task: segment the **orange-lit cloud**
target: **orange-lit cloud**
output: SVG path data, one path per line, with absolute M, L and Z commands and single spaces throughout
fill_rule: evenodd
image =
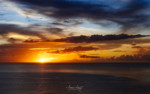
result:
M 0 62 L 50 62 L 58 62 L 56 63 L 65 62 L 103 62 L 110 61 L 108 62 L 118 61 L 116 62 L 123 61 L 132 61 L 130 60 L 137 61 L 143 61 L 144 59 L 148 61 L 147 57 L 149 56 L 150 49 L 149 38 L 135 38 L 135 39 L 115 40 L 104 41 L 100 42 L 84 43 L 76 43 L 56 42 L 18 42 L 2 44 L 0 46 Z M 134 41 L 136 45 L 133 45 L 132 42 Z

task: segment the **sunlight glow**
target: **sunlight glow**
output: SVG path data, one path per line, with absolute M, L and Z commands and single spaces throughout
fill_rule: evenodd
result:
M 55 58 L 50 57 L 52 58 L 43 58 L 39 60 L 38 61 L 38 62 L 43 63 L 50 62 Z
M 43 59 L 41 59 L 40 62 L 43 63 L 46 61 Z

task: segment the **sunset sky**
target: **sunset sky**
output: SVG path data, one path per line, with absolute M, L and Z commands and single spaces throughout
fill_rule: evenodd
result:
M 0 0 L 0 63 L 7 62 L 55 62 L 59 63 L 64 62 L 114 62 L 149 62 L 150 60 L 150 10 L 150 0 Z

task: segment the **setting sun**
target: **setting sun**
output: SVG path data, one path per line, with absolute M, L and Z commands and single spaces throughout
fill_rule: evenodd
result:
M 55 58 L 41 58 L 43 59 L 39 59 L 38 62 L 43 63 L 50 62 Z
M 41 59 L 40 62 L 42 63 L 47 62 L 43 59 Z

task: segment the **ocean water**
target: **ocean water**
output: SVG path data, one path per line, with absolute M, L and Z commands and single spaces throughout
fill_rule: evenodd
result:
M 85 64 L 22 64 L 17 64 L 15 63 L 11 64 L 7 64 L 3 63 L 1 64 L 0 65 L 0 94 L 150 94 L 150 64 L 146 63 L 141 64 L 137 63 L 116 64 L 111 64 L 105 63 L 107 64 L 102 63 L 96 64 L 97 63 Z M 74 87 L 83 87 L 81 88 L 83 89 L 79 90 L 68 89 L 69 86 Z

